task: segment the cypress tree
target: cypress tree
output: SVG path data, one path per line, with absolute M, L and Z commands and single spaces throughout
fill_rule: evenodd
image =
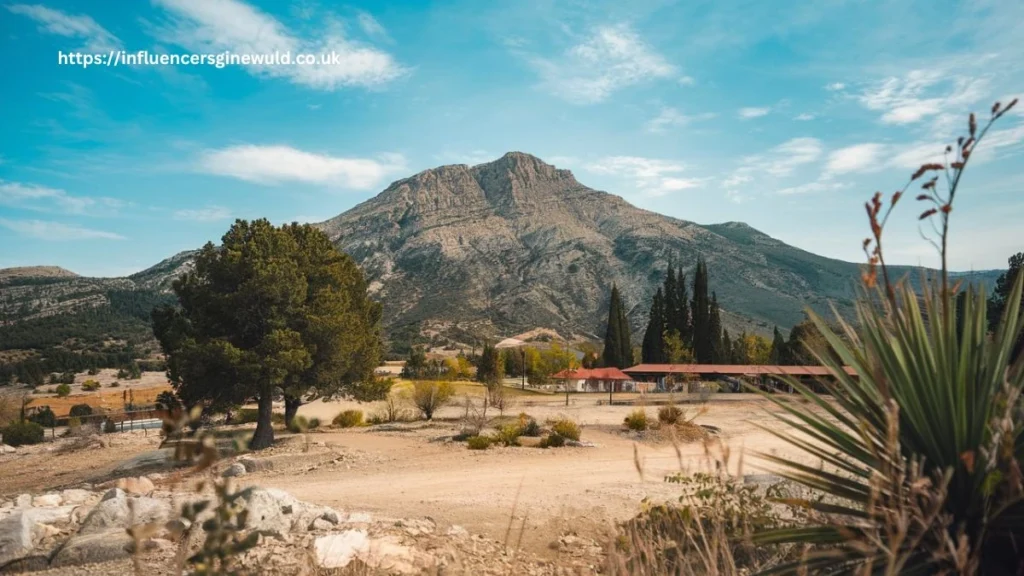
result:
M 617 367 L 621 366 L 623 360 L 622 355 L 622 338 L 621 333 L 622 321 L 621 303 L 617 286 L 613 285 L 609 306 L 609 311 L 602 359 L 604 366 L 612 366 Z
M 723 356 L 723 364 L 736 364 L 736 355 L 734 350 L 733 343 L 727 329 L 723 329 L 722 333 L 721 344 Z
M 770 356 L 772 364 L 776 365 L 780 365 L 784 364 L 787 357 L 786 342 L 779 331 L 777 326 L 775 326 L 773 332 L 773 338 L 771 352 Z
M 664 335 L 666 330 L 665 313 L 665 302 L 663 293 L 660 287 L 653 297 L 649 319 L 642 345 L 642 361 L 646 363 L 653 363 L 658 364 L 666 362 Z
M 702 364 L 712 363 L 712 348 L 710 326 L 710 302 L 708 296 L 708 282 L 706 265 L 701 257 L 697 263 L 694 277 L 693 298 L 691 302 L 692 312 L 691 316 L 693 329 L 693 349 L 696 362 Z
M 615 367 L 622 368 L 626 368 L 633 365 L 634 355 L 631 339 L 631 329 L 626 313 L 627 311 L 620 294 L 618 307 L 619 313 L 618 321 L 619 325 L 620 355 L 620 363 Z
M 676 321 L 679 309 L 687 306 L 685 301 L 681 303 L 678 299 L 678 294 L 675 271 L 671 263 L 667 270 L 664 282 L 664 289 L 663 293 L 664 303 L 663 309 L 664 327 L 665 331 L 669 333 L 674 330 L 679 330 Z
M 689 304 L 689 296 L 686 281 L 686 276 L 680 268 L 675 285 L 678 293 L 676 300 L 681 304 L 677 309 L 675 313 L 675 328 L 679 333 L 684 344 L 691 348 L 693 344 L 693 338 L 690 309 Z
M 712 363 L 717 364 L 727 363 L 724 347 L 722 341 L 722 328 L 720 316 L 720 312 L 716 294 L 713 291 L 709 311 L 709 332 L 711 355 L 711 359 Z

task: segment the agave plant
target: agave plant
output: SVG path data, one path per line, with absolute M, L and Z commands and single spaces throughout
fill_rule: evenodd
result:
M 803 458 L 763 454 L 786 479 L 812 489 L 820 498 L 785 501 L 809 513 L 810 521 L 798 527 L 764 531 L 754 536 L 756 542 L 806 544 L 808 550 L 801 561 L 772 568 L 772 572 L 887 574 L 1024 574 L 1024 486 L 1020 464 L 1024 459 L 1024 357 L 1013 360 L 1014 344 L 1024 325 L 1020 307 L 1024 274 L 1018 274 L 1009 303 L 995 333 L 990 333 L 984 291 L 952 285 L 945 265 L 951 207 L 969 157 L 993 123 L 1016 103 L 1016 99 L 1008 107 L 993 106 L 991 119 L 979 134 L 974 114 L 969 121 L 969 137 L 959 139 L 954 157 L 943 164 L 925 164 L 910 179 L 911 184 L 929 174 L 918 200 L 935 204 L 921 215 L 921 223 L 932 223 L 943 264 L 938 276 L 924 281 L 918 291 L 904 281 L 891 282 L 882 251 L 882 233 L 890 212 L 908 187 L 894 194 L 885 215 L 879 193 L 866 205 L 873 234 L 864 244 L 868 260 L 855 326 L 842 322 L 837 334 L 819 315 L 809 314 L 835 354 L 818 351 L 817 357 L 833 377 L 819 384 L 829 395 L 821 396 L 794 379 L 789 382 L 805 402 L 792 402 L 780 396 L 767 396 L 780 410 L 775 414 L 789 429 L 763 428 L 790 444 Z M 940 174 L 946 175 L 947 193 L 937 191 Z

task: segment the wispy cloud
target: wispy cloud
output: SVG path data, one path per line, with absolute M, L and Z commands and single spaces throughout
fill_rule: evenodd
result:
M 252 65 L 247 68 L 254 75 L 288 79 L 293 83 L 316 89 L 331 90 L 346 86 L 374 87 L 386 84 L 405 74 L 407 70 L 388 53 L 371 46 L 363 45 L 344 37 L 339 26 L 328 26 L 326 31 L 315 37 L 300 37 L 275 18 L 240 0 L 154 0 L 155 4 L 170 12 L 170 22 L 157 32 L 162 40 L 198 52 L 217 52 L 227 50 L 241 54 L 282 52 L 319 54 L 332 53 L 337 56 L 337 62 L 308 65 Z
M 406 168 L 405 159 L 401 155 L 389 154 L 381 155 L 379 159 L 337 157 L 309 152 L 282 145 L 259 146 L 255 145 L 239 145 L 217 150 L 209 150 L 199 160 L 198 169 L 203 172 L 264 184 L 276 184 L 289 181 L 338 186 L 355 189 L 370 189 L 380 184 L 387 176 L 403 172 Z
M 825 86 L 825 89 L 832 92 L 845 90 L 846 86 L 843 82 L 835 82 L 829 84 Z
M 807 113 L 802 113 L 793 118 L 794 120 L 801 121 L 810 121 L 815 119 L 817 117 L 813 114 Z
M 717 114 L 711 113 L 705 113 L 694 115 L 688 115 L 684 114 L 675 108 L 667 107 L 662 109 L 659 115 L 647 122 L 644 128 L 649 132 L 663 132 L 671 128 L 676 128 L 685 126 L 695 121 L 707 120 L 715 118 Z
M 174 219 L 179 220 L 202 222 L 216 222 L 230 219 L 232 216 L 232 211 L 226 207 L 216 206 L 208 206 L 208 207 L 197 209 L 186 209 L 176 210 L 173 214 Z
M 49 241 L 63 241 L 97 239 L 125 240 L 125 237 L 115 233 L 49 221 L 33 220 L 15 220 L 0 218 L 0 225 L 24 236 Z
M 762 173 L 777 177 L 788 176 L 798 167 L 815 162 L 823 155 L 824 147 L 820 140 L 810 137 L 800 137 L 791 139 L 763 153 L 744 157 L 741 162 L 741 167 L 733 177 L 749 177 L 754 174 Z
M 952 75 L 941 69 L 929 70 L 913 70 L 900 77 L 892 76 L 864 90 L 857 99 L 865 108 L 882 113 L 880 120 L 886 124 L 910 124 L 919 122 L 925 119 L 959 112 L 984 98 L 988 91 L 990 82 L 988 78 L 976 78 L 958 75 Z
M 696 80 L 692 76 L 684 75 L 678 79 L 679 84 L 685 86 L 691 86 L 696 84 Z
M 767 107 L 746 107 L 738 110 L 737 114 L 740 119 L 752 119 L 765 116 L 771 112 L 771 108 Z
M 590 104 L 603 101 L 618 90 L 650 80 L 669 77 L 675 74 L 675 68 L 643 41 L 636 33 L 626 26 L 608 26 L 598 28 L 585 40 L 571 48 L 557 60 L 535 57 L 531 59 L 542 79 L 542 86 L 555 95 L 575 104 Z
M 368 12 L 360 12 L 357 19 L 359 25 L 363 32 L 369 37 L 381 40 L 390 40 L 389 36 L 385 28 Z
M 826 172 L 834 174 L 841 174 L 853 172 L 860 172 L 879 169 L 885 166 L 882 160 L 886 147 L 877 143 L 863 143 L 839 149 L 830 153 L 826 166 Z
M 14 182 L 0 181 L 0 205 L 42 212 L 58 212 L 72 214 L 90 215 L 109 214 L 124 206 L 124 202 L 113 198 L 103 197 L 96 198 L 70 195 L 64 190 L 31 184 Z
M 682 163 L 667 160 L 629 156 L 614 156 L 603 158 L 586 166 L 588 171 L 632 180 L 644 195 L 654 197 L 661 197 L 672 193 L 702 186 L 709 179 L 705 178 L 685 178 L 677 175 L 684 172 L 686 168 Z
M 814 181 L 796 186 L 779 189 L 777 193 L 783 195 L 788 195 L 805 194 L 830 191 L 848 188 L 852 185 L 847 182 L 836 181 L 829 176 L 825 175 Z
M 120 40 L 87 15 L 72 15 L 41 5 L 14 4 L 6 7 L 13 13 L 30 18 L 38 23 L 41 30 L 48 33 L 78 40 L 84 43 L 77 47 L 83 51 L 92 53 L 97 52 L 105 52 L 121 48 Z

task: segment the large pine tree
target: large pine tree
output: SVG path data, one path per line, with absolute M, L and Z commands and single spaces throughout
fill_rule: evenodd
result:
M 604 366 L 622 367 L 624 361 L 623 352 L 622 321 L 623 316 L 621 299 L 616 285 L 613 285 L 609 305 L 609 311 L 602 360 Z
M 666 314 L 665 299 L 661 288 L 659 288 L 653 297 L 649 320 L 644 336 L 642 347 L 642 362 L 658 364 L 667 362 L 665 351 Z
M 786 342 L 777 326 L 773 329 L 773 337 L 770 360 L 773 365 L 780 365 L 784 364 L 787 357 Z
M 711 335 L 710 310 L 710 301 L 708 293 L 708 274 L 706 265 L 703 258 L 699 258 L 695 270 L 691 308 L 691 317 L 693 336 L 693 350 L 696 362 L 700 364 L 709 364 L 713 362 L 712 354 L 713 350 Z

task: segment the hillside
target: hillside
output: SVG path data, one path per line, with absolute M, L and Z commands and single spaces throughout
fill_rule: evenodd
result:
M 540 328 L 551 329 L 570 339 L 599 339 L 612 283 L 620 286 L 634 333 L 642 332 L 651 297 L 670 262 L 690 271 L 700 255 L 708 261 L 711 283 L 725 312 L 726 328 L 769 333 L 775 325 L 785 330 L 802 319 L 805 305 L 827 314 L 829 301 L 848 314 L 860 265 L 822 257 L 785 244 L 740 222 L 701 225 L 633 207 L 620 197 L 584 186 L 569 171 L 556 168 L 529 154 L 511 152 L 497 160 L 471 167 L 464 165 L 440 166 L 398 181 L 373 198 L 319 225 L 366 270 L 375 296 L 384 302 L 384 324 L 396 350 L 422 337 L 468 344 L 483 338 L 500 339 Z M 168 299 L 172 280 L 191 266 L 192 252 L 182 252 L 127 278 L 84 278 L 55 267 L 0 270 L 0 325 L 0 350 L 57 346 L 72 338 L 82 341 L 113 340 L 137 343 L 148 341 L 148 306 Z M 1000 271 L 984 271 L 970 277 L 991 286 Z M 910 273 L 915 280 L 920 272 L 897 268 L 897 274 Z

